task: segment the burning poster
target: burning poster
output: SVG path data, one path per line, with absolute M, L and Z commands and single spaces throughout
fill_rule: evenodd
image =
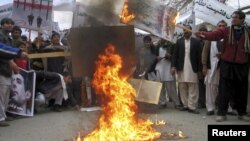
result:
M 181 15 L 180 16 L 177 20 L 176 23 L 182 25 L 190 25 L 192 28 L 193 30 L 195 27 L 195 13 L 191 11 L 187 12 L 185 14 Z M 178 28 L 178 25 L 175 29 L 174 37 L 172 41 L 175 42 L 180 38 L 183 37 L 183 30 L 182 28 Z
M 123 5 L 124 1 L 125 0 L 83 0 L 76 3 L 76 9 L 74 13 L 73 23 L 73 27 L 90 26 L 94 26 L 105 25 L 114 26 L 121 25 L 121 23 L 119 21 L 119 15 Z
M 124 5 L 120 19 L 121 22 L 127 24 L 132 24 L 136 27 L 151 33 L 162 38 L 167 40 L 172 41 L 175 28 L 175 23 L 177 14 L 177 10 L 174 8 L 166 6 L 163 2 L 161 2 L 158 0 L 126 0 L 124 4 Z
M 14 0 L 13 6 L 13 10 L 12 17 L 15 22 L 15 24 L 21 27 L 36 30 L 51 30 L 52 22 L 52 12 L 53 0 Z
M 135 54 L 135 47 L 134 26 L 99 26 L 97 27 L 89 27 L 73 28 L 70 33 L 69 38 L 70 45 L 72 49 L 71 50 L 72 55 L 73 77 L 83 77 L 87 76 L 90 78 L 92 77 L 95 69 L 95 61 L 97 60 L 98 56 L 104 49 L 108 44 L 112 44 L 116 47 L 117 51 L 123 59 L 123 68 L 121 69 L 121 73 L 129 75 L 134 67 L 136 63 Z
M 27 71 L 20 69 L 20 73 L 18 74 L 13 74 L 12 77 L 12 82 L 10 96 L 9 104 L 7 112 L 11 113 L 24 116 L 33 116 L 34 103 L 35 83 L 35 72 L 33 71 Z

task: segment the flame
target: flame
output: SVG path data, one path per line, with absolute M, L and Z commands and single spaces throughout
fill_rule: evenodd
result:
M 134 14 L 130 14 L 129 10 L 127 9 L 129 8 L 128 5 L 128 0 L 126 0 L 123 7 L 122 14 L 120 16 L 120 21 L 123 23 L 128 23 L 132 21 L 133 19 L 134 21 L 135 15 Z
M 106 49 L 104 54 L 99 55 L 99 59 L 96 63 L 97 68 L 93 78 L 92 84 L 96 91 L 102 98 L 102 113 L 99 119 L 99 124 L 97 128 L 91 133 L 86 136 L 82 141 L 152 141 L 160 138 L 161 134 L 155 130 L 152 126 L 153 122 L 149 120 L 143 120 L 136 117 L 135 114 L 137 107 L 134 100 L 136 93 L 134 88 L 127 82 L 127 78 L 119 76 L 119 72 L 122 67 L 122 61 L 120 56 L 115 53 L 115 47 L 109 44 Z
M 186 137 L 182 131 L 179 131 L 178 134 L 179 137 L 183 139 L 186 138 Z
M 178 20 L 180 15 L 178 11 L 177 14 L 173 21 L 174 25 L 178 24 L 177 23 L 177 19 Z

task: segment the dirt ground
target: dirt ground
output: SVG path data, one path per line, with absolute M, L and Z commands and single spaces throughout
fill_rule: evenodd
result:
M 14 121 L 10 122 L 11 126 L 7 127 L 0 127 L 0 141 L 71 141 L 77 134 L 80 131 L 87 133 L 93 130 L 97 122 L 99 112 L 83 112 L 75 111 L 71 109 L 68 109 L 60 113 L 52 112 L 48 110 L 43 110 L 31 118 L 19 118 Z M 185 139 L 181 139 L 181 141 L 207 141 L 207 125 L 212 124 L 250 124 L 242 121 L 237 120 L 237 116 L 228 116 L 228 121 L 221 123 L 215 123 L 215 116 L 206 116 L 206 109 L 200 110 L 201 114 L 196 115 L 186 112 L 180 111 L 174 108 L 170 105 L 167 109 L 159 110 L 157 107 L 149 105 L 145 105 L 140 108 L 140 117 L 147 118 L 147 117 L 153 120 L 157 119 L 167 121 L 167 124 L 165 126 L 157 127 L 158 131 L 163 132 L 173 132 L 177 133 L 180 129 L 187 138 Z M 168 140 L 165 138 L 164 139 L 160 139 L 157 141 L 163 141 Z

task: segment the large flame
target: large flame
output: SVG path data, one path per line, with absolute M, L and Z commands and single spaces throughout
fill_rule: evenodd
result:
M 128 0 L 126 0 L 123 7 L 122 14 L 120 15 L 120 19 L 121 23 L 126 23 L 124 24 L 131 22 L 133 19 L 134 21 L 135 15 L 130 13 L 128 7 L 129 9 L 128 4 Z
M 96 63 L 96 70 L 92 83 L 95 89 L 97 94 L 99 94 L 102 99 L 102 113 L 99 119 L 99 124 L 97 128 L 91 133 L 86 136 L 82 141 L 152 141 L 160 138 L 161 134 L 152 127 L 153 123 L 149 120 L 143 120 L 136 117 L 135 114 L 137 107 L 134 100 L 136 92 L 132 86 L 127 82 L 127 78 L 119 76 L 119 72 L 122 66 L 122 61 L 120 56 L 115 53 L 115 49 L 113 45 L 109 45 L 106 49 L 104 54 L 99 55 L 99 59 Z M 79 137 L 77 141 L 81 141 L 80 137 Z

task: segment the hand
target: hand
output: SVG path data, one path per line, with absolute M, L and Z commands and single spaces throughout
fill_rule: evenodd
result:
M 13 70 L 15 74 L 18 74 L 19 72 L 19 68 L 13 60 L 9 61 L 10 66 L 12 70 Z
M 21 54 L 21 58 L 28 58 L 28 54 L 26 52 L 22 52 Z
M 195 35 L 198 37 L 205 38 L 204 32 L 200 31 L 196 32 L 195 31 Z
M 207 70 L 208 72 L 207 66 L 203 66 L 202 73 L 205 77 L 207 74 Z
M 176 68 L 172 68 L 171 70 L 171 74 L 174 75 L 177 73 Z
M 221 57 L 221 52 L 220 52 L 216 54 L 216 56 L 219 60 Z

